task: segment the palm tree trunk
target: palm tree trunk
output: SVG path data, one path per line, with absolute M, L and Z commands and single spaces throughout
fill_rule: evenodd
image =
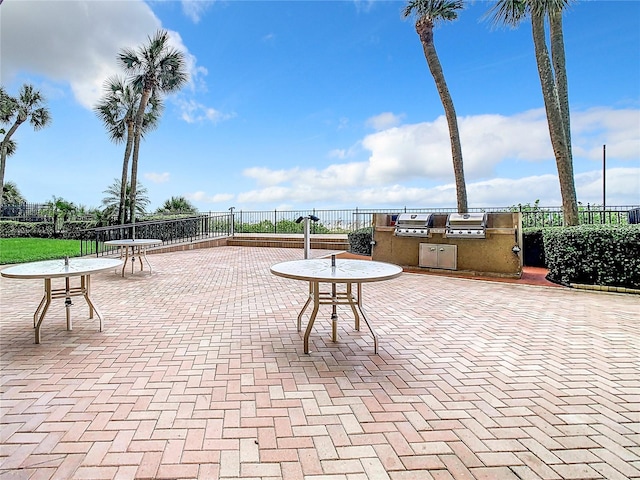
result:
M 15 122 L 11 127 L 0 144 L 0 207 L 2 204 L 2 196 L 4 185 L 4 177 L 5 175 L 8 143 L 11 137 L 23 121 L 19 115 Z
M 124 225 L 126 222 L 126 192 L 129 160 L 133 144 L 134 134 L 134 124 L 132 119 L 127 122 L 127 141 L 125 149 L 121 179 L 120 200 L 118 214 L 118 220 L 120 225 Z
M 562 17 L 561 13 L 549 13 L 551 55 L 557 88 L 560 108 L 565 129 L 565 134 L 569 151 L 571 152 L 570 113 L 569 107 L 568 86 L 566 71 L 566 62 L 564 46 L 562 21 Z
M 3 202 L 4 183 L 5 169 L 6 165 L 7 149 L 3 141 L 0 145 L 0 207 L 2 206 Z
M 463 164 L 462 150 L 456 114 L 454 106 L 435 47 L 433 40 L 433 27 L 427 20 L 421 19 L 416 22 L 416 29 L 420 37 L 424 53 L 428 66 L 433 77 L 442 103 L 444 108 L 449 130 L 456 190 L 457 204 L 458 213 L 464 213 L 468 212 L 468 206 Z
M 136 114 L 134 130 L 134 138 L 133 153 L 131 173 L 130 198 L 130 221 L 132 224 L 132 238 L 135 238 L 135 220 L 136 198 L 137 176 L 139 152 L 140 141 L 142 132 L 142 123 L 145 109 L 152 92 L 150 89 L 145 89 L 141 96 L 140 105 Z
M 563 119 L 561 104 L 546 43 L 544 24 L 544 15 L 533 11 L 531 15 L 533 37 L 536 59 L 548 123 L 551 142 L 556 162 L 562 199 L 564 221 L 564 225 L 578 225 L 578 220 L 577 204 L 574 181 L 572 161 Z

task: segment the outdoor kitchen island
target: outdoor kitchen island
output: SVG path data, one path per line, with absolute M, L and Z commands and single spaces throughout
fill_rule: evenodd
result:
M 378 214 L 374 215 L 374 226 L 372 252 L 372 260 L 402 265 L 407 271 L 413 269 L 440 272 L 446 271 L 458 273 L 462 275 L 477 275 L 519 278 L 522 274 L 522 237 L 521 214 L 517 212 L 489 212 L 464 214 L 426 213 Z

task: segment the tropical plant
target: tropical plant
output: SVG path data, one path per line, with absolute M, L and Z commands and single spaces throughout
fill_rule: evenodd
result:
M 428 67 L 434 79 L 436 87 L 443 105 L 450 135 L 454 175 L 456 188 L 457 208 L 459 213 L 464 213 L 468 211 L 468 206 L 461 144 L 456 114 L 452 98 L 447 85 L 439 58 L 436 51 L 433 36 L 434 27 L 440 22 L 456 20 L 458 15 L 457 11 L 463 8 L 464 4 L 463 0 L 410 0 L 403 11 L 404 18 L 415 17 L 415 28 L 421 42 Z
M 76 210 L 76 206 L 72 202 L 68 201 L 61 197 L 53 196 L 51 201 L 45 203 L 45 207 L 42 212 L 45 216 L 52 217 L 53 221 L 53 228 L 54 238 L 58 229 L 60 219 L 64 223 L 69 220 L 71 216 L 75 214 Z
M 185 197 L 181 196 L 177 197 L 172 196 L 170 199 L 166 200 L 162 206 L 157 209 L 156 213 L 161 214 L 196 214 L 198 211 L 196 207 L 188 201 Z
M 15 182 L 9 181 L 3 184 L 2 191 L 2 203 L 6 205 L 12 204 L 14 205 L 26 203 L 25 199 L 20 192 Z
M 118 223 L 118 218 L 117 216 L 120 198 L 120 193 L 121 189 L 120 180 L 114 178 L 114 182 L 102 193 L 108 195 L 102 199 L 103 211 L 103 218 L 107 218 Z M 144 215 L 146 211 L 146 207 L 149 205 L 150 201 L 147 195 L 147 189 L 138 183 L 137 189 L 138 191 L 137 201 L 135 206 L 136 214 Z M 125 212 L 130 212 L 129 205 L 130 198 L 129 193 L 131 189 L 130 184 L 127 184 L 125 189 L 126 193 L 127 202 L 125 206 Z M 131 220 L 125 217 L 125 223 L 129 223 Z
M 104 86 L 105 94 L 94 108 L 95 113 L 102 121 L 108 132 L 110 139 L 117 144 L 126 142 L 120 183 L 121 189 L 118 210 L 118 220 L 120 224 L 125 224 L 126 187 L 128 183 L 128 166 L 134 140 L 135 115 L 141 100 L 141 91 L 136 90 L 121 77 L 114 76 L 107 79 Z M 143 119 L 141 136 L 157 127 L 164 107 L 161 100 L 153 94 L 149 100 Z
M 43 128 L 49 124 L 51 120 L 49 110 L 44 106 L 45 100 L 42 94 L 29 84 L 25 84 L 21 87 L 18 98 L 14 98 L 7 94 L 4 88 L 0 88 L 0 122 L 3 124 L 12 124 L 8 131 L 2 130 L 4 136 L 0 144 L 0 191 L 3 190 L 6 161 L 7 157 L 16 152 L 16 144 L 11 138 L 19 126 L 23 123 L 28 120 L 32 126 L 36 131 Z
M 137 185 L 137 177 L 140 143 L 143 121 L 148 102 L 153 95 L 160 96 L 177 91 L 187 82 L 188 78 L 184 54 L 178 50 L 169 46 L 169 33 L 164 30 L 158 30 L 154 37 L 148 37 L 148 44 L 141 46 L 137 50 L 123 49 L 119 55 L 119 60 L 126 72 L 132 75 L 132 85 L 135 91 L 141 91 L 142 93 L 135 119 L 131 178 L 130 183 L 132 187 L 130 191 L 130 223 L 135 223 Z
M 562 199 L 564 224 L 568 226 L 579 225 L 578 206 L 574 178 L 570 129 L 570 118 L 562 20 L 562 12 L 573 0 L 498 0 L 485 17 L 491 17 L 494 25 L 504 24 L 513 27 L 518 26 L 525 18 L 530 17 L 536 59 L 552 146 L 556 162 Z M 547 46 L 545 20 L 549 20 L 549 35 L 551 55 Z

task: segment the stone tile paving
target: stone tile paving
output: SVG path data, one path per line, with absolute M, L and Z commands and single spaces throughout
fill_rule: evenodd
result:
M 92 277 L 93 297 L 106 317 L 104 332 L 98 332 L 98 321 L 88 319 L 83 299 L 74 298 L 74 331 L 66 331 L 62 299 L 53 304 L 42 328 L 42 345 L 33 344 L 32 316 L 42 293 L 42 281 L 0 279 L 0 423 L 0 479 L 261 479 L 308 480 L 421 479 L 640 479 L 640 296 L 512 284 L 405 273 L 397 279 L 363 286 L 364 304 L 381 337 L 378 356 L 365 328 L 354 332 L 347 309 L 340 308 L 339 342 L 331 342 L 330 307 L 324 307 L 311 336 L 311 355 L 306 355 L 294 322 L 309 289 L 305 283 L 272 276 L 268 266 L 279 261 L 302 258 L 300 249 L 221 247 L 152 255 L 153 272 L 123 277 L 108 271 Z

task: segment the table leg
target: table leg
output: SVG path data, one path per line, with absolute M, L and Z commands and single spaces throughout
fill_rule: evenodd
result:
M 68 332 L 72 330 L 71 309 L 72 303 L 70 295 L 70 278 L 65 276 L 65 308 L 67 328 Z
M 301 330 L 301 325 L 302 317 L 304 313 L 313 299 L 313 283 L 309 281 L 309 294 L 306 302 L 299 314 L 297 320 L 297 331 L 300 332 Z
M 47 300 L 46 289 L 46 285 L 45 287 L 45 292 L 43 295 L 43 297 L 34 314 L 34 329 L 36 326 L 38 317 L 41 309 Z
M 143 255 L 145 258 L 145 262 L 146 260 L 146 252 L 143 246 L 138 246 L 137 249 L 138 260 L 140 264 L 140 271 L 142 272 L 144 268 L 143 265 Z
M 352 288 L 352 283 L 347 283 L 347 293 L 346 291 L 348 302 L 352 310 L 354 317 L 354 326 L 355 330 L 360 331 L 360 318 L 356 306 L 358 305 L 354 302 L 354 298 Z M 360 284 L 358 284 L 358 292 L 360 291 Z M 360 293 L 358 293 L 358 297 L 359 299 Z
M 37 321 L 34 326 L 35 328 L 35 343 L 40 345 L 40 328 L 51 302 L 52 296 L 51 279 L 48 278 L 44 280 L 45 286 L 45 297 L 42 299 L 45 300 L 44 307 L 42 301 L 35 313 L 36 317 L 38 313 L 42 306 L 42 309 Z
M 337 288 L 336 283 L 332 283 L 331 297 L 332 309 L 331 319 L 332 325 L 332 341 L 335 342 L 337 341 L 337 323 L 338 319 L 337 310 L 337 304 L 338 300 L 337 295 Z
M 370 323 L 364 310 L 362 304 L 362 284 L 358 282 L 358 288 L 357 301 L 356 305 L 361 315 L 372 335 L 374 340 L 374 353 L 378 354 L 378 336 Z
M 304 353 L 307 354 L 309 353 L 309 337 L 313 327 L 314 322 L 318 312 L 320 301 L 319 282 L 313 282 L 313 293 L 314 307 L 311 314 L 304 336 Z
M 102 332 L 103 330 L 103 318 L 101 313 L 92 301 L 90 297 L 90 275 L 86 275 L 86 283 L 85 280 L 85 276 L 83 276 L 81 281 L 83 286 L 87 285 L 83 290 L 83 294 L 86 301 L 89 306 L 90 316 L 89 318 L 93 318 L 93 313 L 97 314 L 99 321 L 99 331 Z
M 124 247 L 120 247 L 124 250 L 125 257 L 124 262 L 122 267 L 122 271 L 121 274 L 123 278 L 125 275 L 125 271 L 127 263 L 129 259 L 129 248 L 126 246 L 122 246 Z M 122 257 L 122 250 L 121 251 L 121 259 Z

